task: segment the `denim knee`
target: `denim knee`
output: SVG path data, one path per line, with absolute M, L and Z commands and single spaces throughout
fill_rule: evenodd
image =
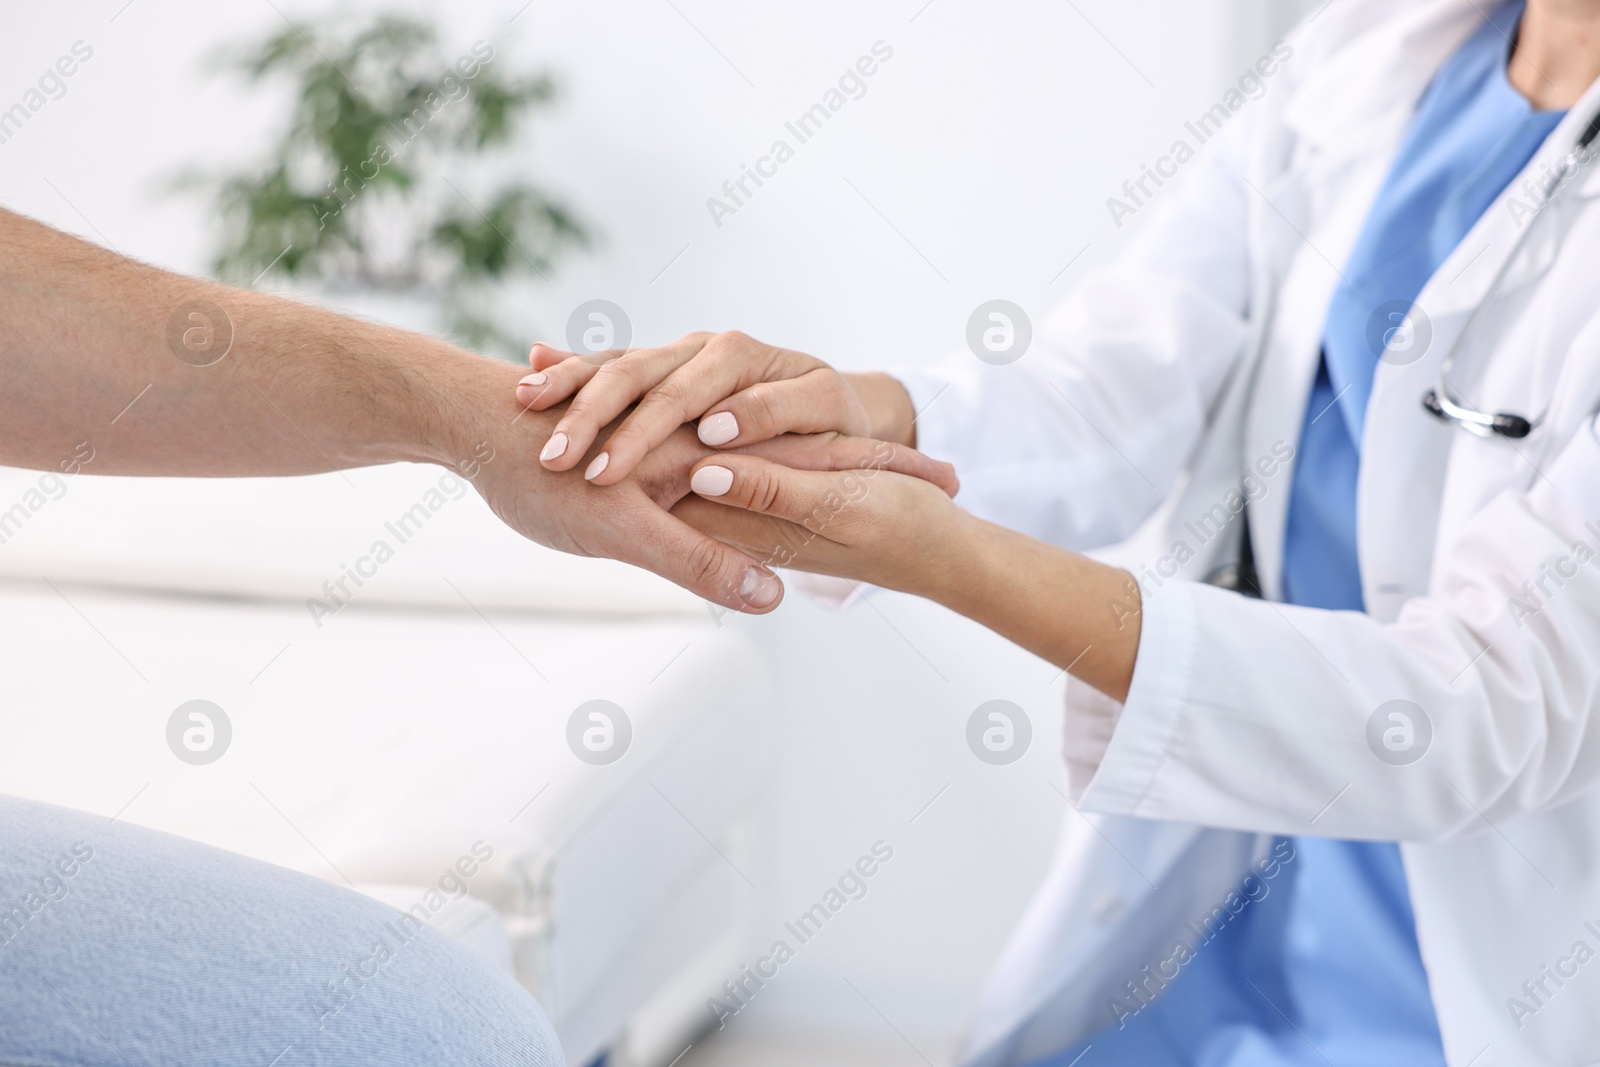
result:
M 491 1063 L 558 1067 L 564 1060 L 543 1010 L 520 986 L 433 929 L 362 895 L 289 871 L 159 833 L 45 805 L 0 797 L 0 1036 L 0 1061 L 46 1067 L 153 1062 L 207 1063 L 227 1067 L 430 1064 L 451 1067 Z

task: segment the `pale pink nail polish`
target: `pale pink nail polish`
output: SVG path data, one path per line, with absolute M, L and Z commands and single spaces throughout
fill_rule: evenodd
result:
M 606 468 L 609 462 L 609 453 L 603 451 L 594 459 L 586 471 L 584 476 L 586 480 L 591 480 L 600 475 Z
M 730 412 L 721 412 L 699 420 L 698 435 L 701 441 L 708 446 L 717 447 L 732 441 L 739 435 L 739 429 L 735 416 Z
M 771 604 L 781 592 L 781 582 L 776 576 L 765 572 L 757 567 L 748 567 L 742 576 L 738 591 L 739 598 L 751 606 L 759 608 Z
M 713 465 L 699 468 L 692 474 L 690 486 L 693 491 L 703 496 L 718 497 L 724 495 L 730 490 L 733 480 L 733 473 L 729 468 Z
M 519 385 L 530 386 L 542 386 L 548 383 L 548 375 L 544 372 L 533 372 L 519 380 Z
M 541 461 L 550 461 L 563 455 L 568 445 L 568 437 L 563 431 L 553 434 L 540 454 Z

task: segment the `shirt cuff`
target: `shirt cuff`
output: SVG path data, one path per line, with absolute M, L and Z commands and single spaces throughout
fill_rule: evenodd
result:
M 938 399 L 941 393 L 954 387 L 952 382 L 948 377 L 918 369 L 903 369 L 888 372 L 907 389 L 913 407 L 916 445 L 917 450 L 934 458 L 948 460 L 955 454 L 950 447 L 947 420 L 940 417 Z
M 1084 793 L 1103 762 L 1124 707 L 1122 703 L 1068 676 L 1067 710 L 1063 725 L 1062 751 L 1066 767 L 1068 794 L 1074 804 L 1080 804 Z
M 1172 736 L 1187 702 L 1196 624 L 1196 583 L 1173 581 L 1147 595 L 1141 610 L 1141 630 L 1134 672 L 1128 695 L 1111 722 L 1112 734 L 1096 759 L 1093 740 L 1104 727 L 1109 713 L 1102 705 L 1116 702 L 1097 693 L 1091 701 L 1080 696 L 1069 701 L 1065 737 L 1088 737 L 1087 762 L 1075 769 L 1073 756 L 1068 757 L 1069 779 L 1088 783 L 1073 798 L 1083 809 L 1108 814 L 1137 816 L 1154 789 L 1171 747 Z

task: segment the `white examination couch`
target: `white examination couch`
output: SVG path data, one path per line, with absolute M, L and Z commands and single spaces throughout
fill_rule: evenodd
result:
M 574 1067 L 610 1052 L 612 1064 L 664 1067 L 706 1021 L 705 1000 L 737 966 L 753 890 L 750 843 L 761 796 L 771 699 L 762 662 L 737 619 L 718 623 L 701 601 L 622 565 L 549 553 L 502 528 L 469 487 L 442 484 L 440 468 L 400 465 L 304 478 L 194 482 L 76 476 L 59 486 L 34 472 L 0 469 L 0 640 L 8 668 L 0 712 L 0 789 L 168 831 L 350 885 L 406 910 L 421 903 L 433 924 L 515 975 L 548 1009 Z M 588 700 L 610 700 L 628 715 L 633 737 L 623 757 L 605 766 L 582 761 L 568 744 L 568 717 Z M 208 700 L 224 710 L 233 735 L 222 758 L 200 766 L 183 761 L 168 745 L 168 720 L 181 703 Z M 465 856 L 470 895 L 431 909 L 446 894 L 429 894 Z

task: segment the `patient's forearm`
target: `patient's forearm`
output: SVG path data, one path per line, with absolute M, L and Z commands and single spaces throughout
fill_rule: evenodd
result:
M 502 520 L 532 540 L 570 552 L 611 557 L 648 568 L 716 603 L 753 614 L 772 610 L 780 600 L 780 581 L 741 552 L 691 529 L 664 510 L 688 492 L 688 467 L 707 446 L 669 456 L 620 483 L 603 488 L 542 467 L 536 457 L 560 411 L 527 411 L 514 399 L 520 369 L 423 337 L 274 298 L 157 271 L 0 210 L 0 369 L 10 387 L 0 393 L 0 463 L 63 470 L 90 457 L 95 474 L 292 475 L 401 460 L 439 462 L 461 470 Z
M 447 461 L 457 457 L 458 444 L 443 437 L 464 421 L 449 408 L 510 391 L 517 377 L 515 369 L 416 334 L 358 321 L 282 299 L 172 274 L 142 265 L 11 213 L 0 211 L 0 369 L 10 386 L 0 393 L 0 463 L 51 469 L 85 442 L 94 450 L 94 473 L 210 475 L 297 474 L 404 459 Z

